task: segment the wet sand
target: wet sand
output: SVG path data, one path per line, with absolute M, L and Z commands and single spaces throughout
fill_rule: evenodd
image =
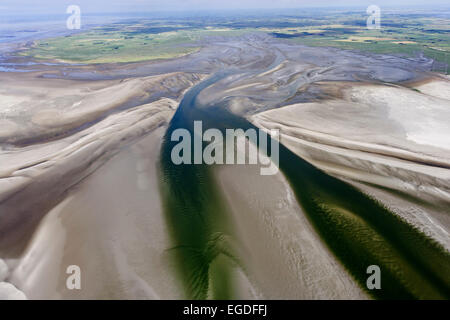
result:
M 331 49 L 310 48 L 277 43 L 270 39 L 251 36 L 243 39 L 217 41 L 207 45 L 198 53 L 170 61 L 106 66 L 41 66 L 42 71 L 20 74 L 1 73 L 0 148 L 0 258 L 6 261 L 8 269 L 5 281 L 23 291 L 30 299 L 85 298 L 110 298 L 175 299 L 185 297 L 185 292 L 174 265 L 174 259 L 168 251 L 174 244 L 163 208 L 158 165 L 161 139 L 185 91 L 214 71 L 236 66 L 241 73 L 226 78 L 203 90 L 197 99 L 203 106 L 221 102 L 227 110 L 246 117 L 261 128 L 281 127 L 283 144 L 318 167 L 355 185 L 389 205 L 397 205 L 400 214 L 447 248 L 450 222 L 446 211 L 448 207 L 449 155 L 446 146 L 447 128 L 441 112 L 447 115 L 446 79 L 442 80 L 438 89 L 428 82 L 416 83 L 419 92 L 400 86 L 372 84 L 388 81 L 398 82 L 426 77 L 426 67 L 403 59 L 386 56 L 371 56 Z M 234 284 L 234 295 L 239 298 L 354 299 L 368 298 L 331 252 L 306 218 L 282 173 L 266 179 L 258 175 L 258 168 L 237 166 L 214 169 L 236 240 L 236 246 L 243 263 L 242 268 L 233 266 L 230 279 Z M 65 286 L 65 270 L 71 264 L 80 265 L 82 272 L 82 291 L 68 291 Z M 380 187 L 404 192 L 429 204 L 417 207 L 411 202 L 394 202 Z M 408 108 L 412 101 L 420 101 L 413 113 Z M 430 127 L 420 127 L 422 120 L 428 120 Z M 372 85 L 356 84 L 363 79 Z M 412 215 L 409 206 L 419 209 Z
M 233 222 L 236 227 L 237 238 L 240 245 L 240 255 L 248 278 L 258 298 L 263 299 L 366 299 L 369 297 L 358 286 L 335 258 L 320 238 L 298 204 L 294 195 L 288 183 L 281 173 L 274 176 L 259 176 L 259 166 L 238 166 L 222 166 L 216 173 L 218 181 L 229 204 Z
M 176 107 L 176 102 L 169 99 L 164 99 L 113 115 L 93 126 L 72 136 L 57 141 L 20 148 L 12 148 L 1 153 L 2 169 L 0 207 L 3 213 L 0 219 L 0 236 L 1 240 L 0 253 L 15 256 L 15 249 L 19 250 L 26 240 L 25 234 L 45 215 L 46 211 L 63 198 L 68 190 L 88 176 L 126 145 L 145 134 L 167 124 Z M 43 194 L 39 190 L 47 190 Z
M 203 78 L 201 74 L 170 73 L 161 75 L 131 79 L 100 81 L 84 81 L 45 79 L 41 78 L 42 72 L 27 74 L 18 74 L 0 73 L 0 80 L 3 84 L 0 90 L 0 99 L 3 103 L 0 109 L 0 144 L 26 145 L 60 139 L 88 127 L 115 112 L 150 103 L 164 97 L 179 101 L 184 91 Z
M 123 149 L 103 166 L 74 188 L 66 198 L 51 210 L 40 223 L 30 243 L 9 279 L 24 291 L 30 299 L 171 299 L 182 298 L 182 288 L 173 276 L 174 267 L 167 249 L 171 247 L 168 230 L 164 220 L 159 193 L 157 166 L 160 146 L 164 128 L 159 128 L 142 138 L 137 142 Z M 70 265 L 79 265 L 82 273 L 81 290 L 68 290 L 65 285 L 66 269 Z
M 349 181 L 354 181 L 356 185 L 387 205 L 398 207 L 392 199 L 394 193 L 404 201 L 398 213 L 418 228 L 449 249 L 450 220 L 448 214 L 450 199 L 450 127 L 447 120 L 450 116 L 450 102 L 441 93 L 433 97 L 432 92 L 447 92 L 450 87 L 450 82 L 439 79 L 435 81 L 428 81 L 424 84 L 417 83 L 410 86 L 420 90 L 420 92 L 400 86 L 338 84 L 341 88 L 340 97 L 323 101 L 291 105 L 261 113 L 251 117 L 254 124 L 265 129 L 277 128 L 281 129 L 281 142 L 291 150 L 313 164 L 331 174 Z M 379 192 L 370 192 L 375 188 L 384 189 Z

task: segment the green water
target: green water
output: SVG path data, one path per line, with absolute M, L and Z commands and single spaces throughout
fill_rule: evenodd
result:
M 193 121 L 203 119 L 204 115 L 195 108 L 195 98 L 202 89 L 215 82 L 222 76 L 217 76 L 204 81 L 187 92 L 171 122 L 164 139 L 161 155 L 162 175 L 162 186 L 166 216 L 175 244 L 172 250 L 178 262 L 179 271 L 186 289 L 186 298 L 203 299 L 212 294 L 212 298 L 223 299 L 232 298 L 232 288 L 230 270 L 236 262 L 234 257 L 227 247 L 227 237 L 231 231 L 228 225 L 225 206 L 208 167 L 204 165 L 174 165 L 171 160 L 171 151 L 176 142 L 170 142 L 171 133 L 178 128 L 184 128 L 189 130 L 193 137 Z M 218 259 L 229 262 L 213 264 Z
M 289 181 L 299 203 L 319 234 L 337 258 L 364 290 L 377 299 L 448 299 L 450 295 L 450 253 L 377 202 L 350 185 L 326 174 L 280 145 L 280 169 Z M 232 268 L 240 265 L 238 259 L 229 247 L 229 240 L 232 236 L 232 229 L 227 218 L 227 206 L 207 165 L 174 165 L 171 160 L 171 151 L 176 142 L 170 142 L 171 133 L 178 128 L 185 128 L 192 133 L 194 120 L 203 120 L 203 129 L 216 128 L 223 131 L 228 128 L 256 129 L 251 123 L 216 106 L 197 108 L 196 97 L 202 90 L 225 76 L 225 74 L 217 74 L 194 87 L 186 94 L 168 128 L 163 143 L 161 157 L 162 187 L 167 220 L 174 243 L 172 248 L 185 289 L 187 298 L 202 299 L 208 298 L 225 299 L 233 298 Z M 378 265 L 381 270 L 381 290 L 366 290 L 366 270 L 369 265 Z

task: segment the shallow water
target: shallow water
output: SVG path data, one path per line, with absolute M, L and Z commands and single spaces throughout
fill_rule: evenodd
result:
M 297 156 L 281 145 L 280 150 L 280 169 L 288 179 L 299 203 L 319 234 L 337 258 L 362 288 L 366 288 L 367 266 L 378 265 L 383 271 L 383 289 L 367 292 L 378 299 L 446 299 L 450 297 L 450 272 L 447 267 L 450 263 L 450 254 L 437 243 L 411 226 L 379 203 L 343 181 L 333 178 Z M 166 133 L 162 148 L 161 165 L 166 215 L 175 245 L 174 249 L 188 298 L 207 298 L 210 287 L 219 288 L 220 294 L 212 297 L 232 298 L 230 270 L 234 262 L 240 259 L 229 250 L 225 239 L 234 235 L 228 220 L 227 206 L 223 199 L 208 165 L 173 165 L 170 155 L 175 142 L 170 141 L 171 133 L 178 128 L 185 128 L 193 134 L 193 120 L 202 120 L 204 129 L 217 128 L 223 131 L 227 128 L 257 129 L 245 119 L 227 112 L 219 103 L 200 107 L 195 98 L 205 89 L 225 77 L 227 73 L 218 73 L 194 87 L 184 97 Z M 215 277 L 211 277 L 210 265 L 222 254 L 228 259 L 219 271 L 214 271 Z M 221 273 L 219 284 L 213 283 L 217 277 L 217 272 Z

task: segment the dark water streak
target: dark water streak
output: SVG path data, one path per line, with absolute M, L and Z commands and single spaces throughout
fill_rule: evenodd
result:
M 379 203 L 347 183 L 326 174 L 280 145 L 280 169 L 289 181 L 299 203 L 316 230 L 332 251 L 365 291 L 368 265 L 379 265 L 382 272 L 382 289 L 367 292 L 376 299 L 448 299 L 450 295 L 450 254 L 438 244 Z M 189 298 L 206 299 L 211 284 L 217 291 L 213 298 L 232 298 L 230 268 L 222 268 L 218 275 L 209 269 L 213 261 L 222 254 L 230 260 L 236 262 L 236 258 L 229 248 L 227 241 L 233 235 L 227 220 L 227 210 L 208 165 L 174 165 L 171 160 L 171 150 L 178 142 L 170 141 L 171 133 L 178 128 L 185 128 L 193 134 L 193 120 L 203 120 L 203 129 L 216 128 L 224 132 L 226 128 L 258 129 L 245 119 L 235 115 L 218 105 L 197 108 L 196 97 L 201 91 L 227 75 L 226 73 L 219 73 L 200 83 L 187 92 L 170 124 L 163 142 L 161 160 L 163 187 L 167 220 L 172 232 L 178 264 Z

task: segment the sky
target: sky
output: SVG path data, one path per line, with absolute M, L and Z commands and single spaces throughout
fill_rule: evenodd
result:
M 87 13 L 130 12 L 141 12 L 180 11 L 186 10 L 190 11 L 205 10 L 236 9 L 259 9 L 282 8 L 325 7 L 334 7 L 347 6 L 366 7 L 372 4 L 388 7 L 396 6 L 407 9 L 416 6 L 426 6 L 430 8 L 449 4 L 449 0 L 336 0 L 0 0 L 0 15 L 11 14 L 54 14 L 65 13 L 66 8 L 72 4 L 80 6 L 82 12 Z

